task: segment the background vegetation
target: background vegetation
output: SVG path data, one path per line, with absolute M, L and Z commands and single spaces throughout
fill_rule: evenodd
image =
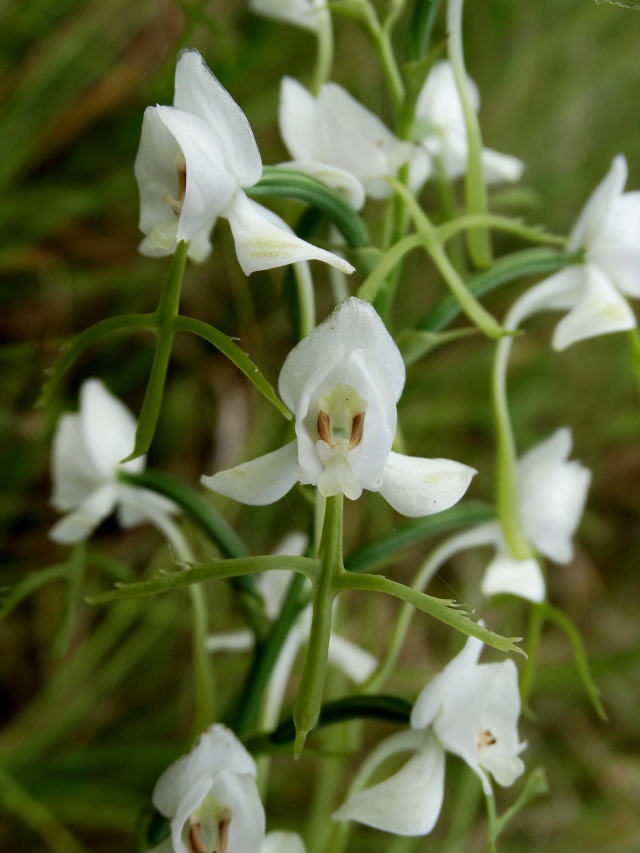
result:
M 138 412 L 153 353 L 147 337 L 115 336 L 90 349 L 46 409 L 34 408 L 44 374 L 65 339 L 105 316 L 152 309 L 169 263 L 138 256 L 138 198 L 132 169 L 145 105 L 171 102 L 176 52 L 195 45 L 249 117 L 266 164 L 286 160 L 276 121 L 280 78 L 288 73 L 308 82 L 315 48 L 311 35 L 249 15 L 242 0 L 25 0 L 0 0 L 0 391 L 4 398 L 0 420 L 0 522 L 4 558 L 0 579 L 5 592 L 34 570 L 67 562 L 70 553 L 46 538 L 57 515 L 50 506 L 49 451 L 55 420 L 75 404 L 81 379 L 97 375 Z M 91 539 L 86 577 L 48 583 L 0 622 L 0 850 L 135 851 L 138 822 L 159 773 L 181 752 L 189 733 L 193 696 L 186 592 L 99 609 L 82 603 L 83 595 L 111 585 L 114 575 L 139 576 L 171 565 L 166 546 L 149 525 L 125 533 L 111 520 Z M 536 719 L 522 724 L 528 766 L 546 765 L 552 795 L 537 801 L 516 820 L 502 842 L 503 853 L 631 853 L 640 847 L 640 402 L 624 334 L 591 340 L 554 355 L 548 345 L 552 320 L 546 315 L 514 349 L 510 393 L 519 447 L 524 449 L 565 423 L 573 427 L 577 455 L 595 471 L 574 562 L 549 573 L 550 596 L 581 628 L 610 719 L 599 723 L 580 688 L 565 639 L 551 627 L 545 633 L 533 702 Z M 630 161 L 630 189 L 640 186 L 640 124 L 638 113 L 640 13 L 590 0 L 469 0 L 466 19 L 468 67 L 482 91 L 485 143 L 527 161 L 523 188 L 495 194 L 494 203 L 565 234 L 585 198 L 620 150 Z M 196 486 L 199 477 L 276 447 L 284 432 L 283 421 L 230 363 L 193 336 L 177 337 L 159 428 L 148 463 Z M 469 495 L 491 500 L 494 443 L 488 391 L 491 343 L 475 337 L 436 351 L 409 369 L 400 415 L 410 453 L 459 459 L 480 469 Z M 224 222 L 216 231 L 214 255 L 204 266 L 187 268 L 183 311 L 238 337 L 272 382 L 294 338 L 281 295 L 282 271 L 242 276 Z M 305 832 L 310 853 L 321 850 L 326 820 L 359 760 L 309 755 L 295 767 L 288 756 L 275 760 L 267 808 L 270 825 Z M 482 851 L 486 832 L 479 790 L 458 761 L 450 758 L 445 810 L 432 837 L 405 841 L 361 828 L 354 837 L 353 850 Z M 374 53 L 357 26 L 339 20 L 334 79 L 390 121 L 390 104 Z M 458 650 L 462 638 L 418 613 L 399 669 L 388 689 L 413 700 L 423 682 Z M 308 507 L 295 491 L 274 506 L 256 509 L 215 498 L 216 503 L 255 553 L 269 553 L 284 532 L 308 526 Z M 479 608 L 487 622 L 502 633 L 522 634 L 526 608 L 488 609 L 477 595 L 485 554 L 456 560 L 432 585 L 436 594 L 450 594 Z M 394 323 L 397 330 L 415 322 L 445 289 L 424 256 L 414 256 L 405 265 Z M 346 634 L 379 655 L 396 605 L 368 597 L 351 599 L 341 615 Z M 369 493 L 348 511 L 346 551 L 399 521 L 383 501 Z M 222 718 L 238 688 L 249 659 L 229 655 L 216 660 L 217 708 Z M 229 587 L 217 582 L 208 588 L 212 624 L 217 631 L 242 625 Z M 406 581 L 435 542 L 425 540 L 387 569 L 389 576 Z M 309 742 L 334 753 L 352 749 L 354 732 L 337 730 Z M 320 318 L 332 308 L 327 270 L 315 267 Z M 514 286 L 486 301 L 499 317 L 516 293 Z M 366 725 L 365 744 L 385 733 L 383 726 Z M 292 202 L 276 208 L 293 221 L 299 209 Z M 189 529 L 201 557 L 213 551 Z M 370 205 L 369 220 L 380 223 L 380 208 Z M 500 803 L 511 803 L 517 788 L 500 794 Z M 336 694 L 346 688 L 335 679 L 329 687 Z

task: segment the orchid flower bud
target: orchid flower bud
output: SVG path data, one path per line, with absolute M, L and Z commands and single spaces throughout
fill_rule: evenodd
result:
M 412 749 L 415 753 L 399 772 L 382 782 L 352 796 L 333 815 L 334 820 L 354 820 L 398 835 L 415 836 L 428 834 L 437 822 L 443 798 L 445 772 L 444 751 L 460 756 L 480 779 L 486 794 L 491 794 L 488 772 L 501 786 L 510 786 L 524 771 L 524 764 L 518 756 L 527 745 L 519 742 L 517 727 L 520 711 L 517 670 L 512 660 L 491 664 L 477 664 L 483 645 L 477 638 L 469 638 L 463 650 L 423 689 L 412 710 L 411 721 L 412 731 L 392 736 L 378 748 L 382 757 L 401 750 Z
M 572 540 L 583 513 L 592 472 L 576 460 L 569 460 L 572 448 L 572 436 L 570 428 L 564 427 L 523 455 L 518 464 L 518 474 L 520 498 L 520 510 L 523 526 L 528 539 L 538 552 L 557 563 L 565 564 L 571 561 L 574 550 Z M 542 602 L 546 596 L 545 583 L 536 558 L 519 561 L 510 556 L 498 525 L 490 525 L 494 531 L 497 554 L 488 567 L 482 583 L 482 590 L 485 595 L 508 593 L 536 602 Z
M 135 164 L 135 173 L 141 197 L 140 229 L 146 235 L 139 248 L 144 255 L 159 256 L 173 254 L 178 241 L 190 242 L 189 255 L 196 262 L 204 261 L 211 249 L 209 235 L 218 217 L 227 218 L 233 234 L 238 260 L 245 274 L 305 260 L 316 259 L 333 265 L 345 273 L 353 272 L 353 267 L 342 258 L 299 239 L 265 208 L 250 199 L 243 190 L 256 184 L 262 176 L 262 162 L 252 130 L 244 113 L 207 67 L 197 50 L 182 50 L 176 68 L 174 105 L 150 107 L 145 111 L 140 145 Z
M 306 172 L 342 192 L 356 211 L 361 208 L 367 195 L 373 198 L 388 198 L 394 191 L 384 177 L 395 176 L 403 164 L 410 163 L 410 183 L 414 189 L 422 185 L 430 173 L 430 160 L 424 151 L 410 143 L 401 141 L 372 113 L 356 100 L 342 87 L 333 83 L 323 84 L 317 99 L 293 78 L 282 79 L 279 118 L 281 135 L 294 160 L 281 166 Z
M 145 467 L 145 455 L 121 465 L 121 460 L 129 455 L 134 447 L 136 424 L 134 417 L 124 405 L 108 391 L 100 380 L 91 379 L 84 382 L 80 390 L 80 409 L 77 414 L 65 413 L 59 420 L 54 437 L 52 457 L 53 505 L 57 510 L 67 513 L 52 529 L 49 535 L 56 542 L 70 544 L 86 539 L 101 522 L 117 509 L 118 521 L 123 528 L 131 528 L 148 520 L 158 525 L 169 514 L 178 512 L 177 506 L 171 501 L 151 491 L 119 482 L 117 478 L 118 470 L 139 474 Z
M 426 150 L 432 156 L 441 158 L 447 176 L 452 180 L 466 174 L 468 152 L 467 133 L 462 106 L 456 85 L 452 66 L 449 61 L 441 61 L 434 65 L 421 91 L 416 105 L 414 129 L 414 138 L 419 139 Z M 525 165 L 514 156 L 502 154 L 483 147 L 482 160 L 486 182 L 490 184 L 519 181 Z M 478 111 L 480 104 L 480 98 L 477 86 L 471 78 L 467 77 L 468 89 L 474 109 Z
M 555 350 L 563 350 L 577 341 L 613 332 L 632 329 L 637 326 L 636 318 L 625 297 L 640 298 L 640 192 L 624 192 L 627 175 L 627 162 L 622 154 L 613 159 L 610 171 L 590 197 L 572 231 L 567 248 L 569 252 L 584 250 L 584 263 L 572 265 L 527 290 L 510 311 L 511 327 L 515 328 L 528 317 L 540 311 L 551 310 L 569 311 L 555 327 L 552 343 Z
M 214 491 L 250 505 L 267 505 L 284 496 L 297 481 L 316 486 L 325 497 L 342 494 L 355 501 L 365 489 L 379 492 L 398 512 L 411 517 L 423 516 L 439 512 L 457 503 L 466 491 L 475 472 L 471 467 L 449 460 L 408 457 L 392 451 L 397 419 L 396 404 L 402 392 L 405 380 L 405 369 L 400 352 L 374 308 L 368 303 L 353 297 L 343 303 L 291 351 L 280 373 L 279 388 L 282 399 L 296 417 L 296 440 L 273 452 L 232 469 L 202 478 L 202 482 Z

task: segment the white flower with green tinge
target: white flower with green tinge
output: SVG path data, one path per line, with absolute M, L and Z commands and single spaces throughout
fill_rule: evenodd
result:
M 454 179 L 466 173 L 468 152 L 467 134 L 463 111 L 450 61 L 442 61 L 435 64 L 426 81 L 417 101 L 413 136 L 420 141 L 429 154 L 440 159 L 449 178 Z M 519 181 L 525 165 L 515 157 L 484 148 L 482 149 L 482 162 L 486 181 L 490 184 L 508 181 Z M 480 105 L 480 98 L 477 86 L 471 78 L 467 77 L 467 83 L 472 104 L 477 113 Z
M 198 739 L 191 751 L 180 758 L 165 771 L 157 782 L 153 794 L 153 802 L 158 811 L 171 821 L 171 835 L 151 852 L 156 853 L 224 853 L 260 853 L 265 839 L 265 815 L 256 784 L 256 762 L 232 732 L 223 725 L 217 724 L 209 727 Z
M 558 430 L 548 439 L 534 447 L 522 456 L 518 464 L 518 476 L 520 499 L 520 512 L 524 531 L 529 541 L 539 553 L 560 564 L 570 563 L 574 550 L 572 539 L 583 515 L 592 472 L 576 460 L 569 460 L 573 444 L 571 430 L 566 427 Z M 546 596 L 545 583 L 538 562 L 535 558 L 519 561 L 510 556 L 499 526 L 492 524 L 478 528 L 478 533 L 487 532 L 486 542 L 496 545 L 497 553 L 487 570 L 481 586 L 485 595 L 508 593 L 536 602 L 542 602 Z
M 66 413 L 59 419 L 54 437 L 52 457 L 53 504 L 56 509 L 67 514 L 51 529 L 49 536 L 58 543 L 69 544 L 86 539 L 101 522 L 117 509 L 118 521 L 123 528 L 130 528 L 149 520 L 170 537 L 174 527 L 169 515 L 179 510 L 174 503 L 153 492 L 117 481 L 118 470 L 139 474 L 145 467 L 145 456 L 120 464 L 134 448 L 136 422 L 130 411 L 95 378 L 84 382 L 80 391 L 80 411 L 76 414 Z
M 202 482 L 214 491 L 247 504 L 262 505 L 272 503 L 285 495 L 297 481 L 316 486 L 324 497 L 342 494 L 355 501 L 365 489 L 379 492 L 401 514 L 412 517 L 429 515 L 449 508 L 464 495 L 475 472 L 471 467 L 449 460 L 409 457 L 392 451 L 397 419 L 396 406 L 405 384 L 405 368 L 400 352 L 374 308 L 367 302 L 351 297 L 341 305 L 290 352 L 280 373 L 279 394 L 296 418 L 296 439 L 278 450 L 229 470 L 201 478 Z
M 347 273 L 353 272 L 353 267 L 340 257 L 300 240 L 275 214 L 250 199 L 243 190 L 256 184 L 262 176 L 262 162 L 252 130 L 244 113 L 207 67 L 197 50 L 184 50 L 179 55 L 176 69 L 174 105 L 150 107 L 145 111 L 140 145 L 135 164 L 135 173 L 140 193 L 140 229 L 146 235 L 140 246 L 142 254 L 160 256 L 173 254 L 179 240 L 189 242 L 189 256 L 195 261 L 204 261 L 211 249 L 209 235 L 218 217 L 227 218 L 233 234 L 238 260 L 245 274 L 311 259 L 324 261 Z
M 352 820 L 399 835 L 416 836 L 428 834 L 437 822 L 443 800 L 445 769 L 445 751 L 460 756 L 480 779 L 486 794 L 492 794 L 488 773 L 502 786 L 510 786 L 525 770 L 519 755 L 527 744 L 520 743 L 517 728 L 520 711 L 517 670 L 512 660 L 489 664 L 477 664 L 483 645 L 477 638 L 469 638 L 461 653 L 423 689 L 412 710 L 411 721 L 412 731 L 398 734 L 381 743 L 377 748 L 380 761 L 396 752 L 409 750 L 415 753 L 399 772 L 379 784 L 353 794 L 333 815 L 334 820 Z
M 318 31 L 318 8 L 325 5 L 324 0 L 274 0 L 249 0 L 249 6 L 255 13 L 291 24 L 314 32 Z
M 293 160 L 280 166 L 306 172 L 343 193 L 355 209 L 361 209 L 366 195 L 375 198 L 387 198 L 394 192 L 385 177 L 396 176 L 399 168 L 406 163 L 410 164 L 412 186 L 416 187 L 424 183 L 430 172 L 430 160 L 424 151 L 410 143 L 401 141 L 386 127 L 382 121 L 351 96 L 343 87 L 333 83 L 324 84 L 316 98 L 293 78 L 285 77 L 281 85 L 279 121 L 281 134 Z
M 628 174 L 625 157 L 619 154 L 613 161 L 610 171 L 590 197 L 572 231 L 567 248 L 568 252 L 584 251 L 584 262 L 570 266 L 531 288 L 514 304 L 505 322 L 506 328 L 515 329 L 528 317 L 541 311 L 552 310 L 569 311 L 554 329 L 553 348 L 561 351 L 577 341 L 613 332 L 632 329 L 637 326 L 636 318 L 625 297 L 640 298 L 640 192 L 623 192 Z

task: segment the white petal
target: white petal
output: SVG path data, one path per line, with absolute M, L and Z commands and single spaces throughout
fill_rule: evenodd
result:
M 405 366 L 397 346 L 374 308 L 369 303 L 352 296 L 340 305 L 329 317 L 294 347 L 287 357 L 279 377 L 279 390 L 284 403 L 295 412 L 303 390 L 307 382 L 326 361 L 327 353 L 332 353 L 340 343 L 344 346 L 345 357 L 357 349 L 371 350 L 396 403 L 399 398 L 405 383 Z
M 272 503 L 283 497 L 293 486 L 297 480 L 298 471 L 297 442 L 293 441 L 277 450 L 228 470 L 209 476 L 202 476 L 201 483 L 216 492 L 246 504 L 260 506 Z
M 197 264 L 200 264 L 207 260 L 212 250 L 212 246 L 210 236 L 215 224 L 215 218 L 208 224 L 207 224 L 191 238 L 188 250 L 188 256 L 191 261 Z
M 423 729 L 432 724 L 444 704 L 449 701 L 455 707 L 456 690 L 459 683 L 463 684 L 469 673 L 475 670 L 484 644 L 477 638 L 469 637 L 460 653 L 449 663 L 441 673 L 433 678 L 423 689 L 419 695 L 413 707 L 411 715 L 411 725 L 413 729 Z
M 180 758 L 162 774 L 155 786 L 152 799 L 155 806 L 163 815 L 171 818 L 176 815 L 179 806 L 192 788 L 203 778 L 227 769 L 243 774 L 256 775 L 256 767 L 253 759 L 231 730 L 221 724 L 213 724 L 198 739 L 190 752 Z
M 504 182 L 517 182 L 520 178 L 526 165 L 520 160 L 514 156 L 500 153 L 483 147 L 482 154 L 482 161 L 484 170 L 485 178 L 488 184 L 494 184 Z
M 569 267 L 547 278 L 525 291 L 518 299 L 509 312 L 509 327 L 516 330 L 525 319 L 541 311 L 556 310 L 568 310 L 573 308 L 580 300 L 586 289 L 587 283 L 586 265 L 582 264 Z
M 162 199 L 168 197 L 177 200 L 179 195 L 179 177 L 178 168 L 183 159 L 183 152 L 177 140 L 161 119 L 156 107 L 148 107 L 144 114 L 140 143 L 134 166 L 134 171 L 140 193 L 140 211 L 139 228 L 147 236 L 164 223 L 163 233 L 168 234 L 170 225 L 176 229 L 172 240 L 168 236 L 163 248 L 154 241 L 150 246 L 147 239 L 141 244 L 140 251 L 151 256 L 171 253 L 175 247 L 175 236 L 177 229 L 178 217 L 168 202 Z
M 186 165 L 186 187 L 184 200 L 179 217 L 176 239 L 189 241 L 209 226 L 215 218 L 227 207 L 238 187 L 237 179 L 228 171 L 221 141 L 209 128 L 205 120 L 192 113 L 172 107 L 157 106 L 157 112 L 161 120 L 177 141 L 182 151 Z
M 306 853 L 304 843 L 302 839 L 297 833 L 286 831 L 274 831 L 266 834 L 260 853 Z
M 175 853 L 193 853 L 185 844 L 183 839 L 185 827 L 192 813 L 200 806 L 210 791 L 213 780 L 213 774 L 208 773 L 198 777 L 186 792 L 184 796 L 176 805 L 175 814 L 162 813 L 167 817 L 172 817 L 171 824 L 171 837 Z
M 221 140 L 227 168 L 241 187 L 248 187 L 258 182 L 262 173 L 262 162 L 254 136 L 245 114 L 212 73 L 197 50 L 181 50 L 176 67 L 174 107 L 198 115 Z
M 180 512 L 177 505 L 163 496 L 149 490 L 125 484 L 117 484 L 119 506 L 117 514 L 119 524 L 125 529 L 129 529 L 147 521 L 154 523 L 159 514 L 172 515 Z
M 49 532 L 49 536 L 52 540 L 62 544 L 70 544 L 85 540 L 105 518 L 111 514 L 115 506 L 117 495 L 117 486 L 113 483 L 107 483 L 97 489 L 88 497 L 73 511 L 59 520 Z
M 274 555 L 293 556 L 303 556 L 309 543 L 309 537 L 304 533 L 300 531 L 292 531 L 284 536 L 272 552 Z M 274 572 L 270 572 L 266 575 L 272 575 Z
M 249 6 L 256 13 L 292 24 L 314 32 L 318 30 L 318 13 L 310 0 L 249 0 Z
M 272 672 L 266 694 L 263 717 L 263 724 L 266 729 L 273 729 L 278 724 L 284 698 L 292 669 L 300 648 L 308 639 L 311 621 L 311 606 L 308 606 L 300 615 L 289 632 Z
M 450 61 L 441 61 L 436 63 L 429 74 L 418 99 L 416 107 L 416 116 L 446 133 L 453 131 L 466 134 L 463 111 L 456 85 L 452 67 Z M 477 112 L 480 102 L 479 92 L 474 82 L 468 77 L 467 82 L 473 107 Z
M 80 431 L 79 415 L 67 413 L 62 415 L 57 424 L 53 440 L 52 459 L 52 476 L 53 486 L 52 505 L 61 512 L 69 510 L 77 506 L 95 490 L 103 480 L 103 476 L 96 469 L 83 447 Z
M 609 172 L 595 190 L 584 207 L 572 231 L 568 246 L 568 251 L 573 251 L 579 248 L 589 248 L 596 242 L 606 228 L 615 203 L 623 192 L 627 177 L 627 167 L 626 160 L 623 155 L 618 155 L 613 161 Z
M 556 562 L 565 563 L 571 560 L 573 552 L 572 539 L 582 516 L 591 479 L 591 472 L 577 461 L 567 462 L 572 446 L 571 430 L 563 428 L 525 454 L 518 463 L 518 475 L 520 486 L 520 505 L 523 524 L 527 536 L 537 550 Z
M 425 148 L 414 147 L 414 154 L 409 163 L 409 186 L 412 192 L 417 195 L 426 181 L 430 176 L 432 172 L 432 162 L 431 157 Z
M 117 466 L 136 474 L 143 470 L 145 462 L 144 456 L 131 461 L 122 466 L 118 464 L 133 451 L 135 441 L 136 421 L 124 404 L 109 392 L 102 382 L 96 379 L 91 379 L 84 382 L 80 390 L 79 430 L 83 446 L 96 469 L 105 478 L 112 478 Z
M 503 593 L 514 595 L 536 603 L 544 601 L 546 594 L 545 583 L 538 563 L 535 557 L 520 561 L 503 554 L 498 554 L 487 568 L 481 587 L 484 596 L 491 596 Z
M 253 774 L 243 774 L 229 770 L 224 770 L 214 778 L 210 792 L 231 811 L 231 820 L 229 825 L 228 846 L 229 852 L 260 851 L 264 840 L 265 830 L 265 815 Z
M 206 650 L 213 653 L 222 652 L 243 652 L 252 650 L 255 645 L 255 638 L 253 632 L 249 629 L 242 629 L 237 631 L 209 635 L 205 641 L 205 646 Z
M 381 783 L 355 794 L 334 813 L 333 820 L 351 819 L 372 827 L 403 836 L 415 836 L 426 835 L 433 829 L 440 812 L 444 790 L 444 774 L 445 766 L 444 751 L 435 738 L 428 736 L 425 742 L 415 755 L 408 761 L 398 773 Z
M 398 512 L 409 517 L 416 517 L 430 515 L 446 509 L 458 502 L 467 490 L 472 478 L 477 472 L 468 466 L 446 459 L 427 459 L 405 456 L 391 451 L 385 466 L 380 493 Z
M 524 771 L 525 767 L 518 755 L 526 745 L 520 743 L 518 733 L 518 722 L 521 708 L 517 669 L 513 661 L 508 659 L 500 663 L 486 664 L 479 667 L 485 680 L 484 687 L 485 697 L 480 721 L 480 725 L 484 732 L 490 732 L 495 743 L 479 746 L 479 760 L 482 767 L 490 772 L 498 783 L 503 786 L 510 786 Z
M 302 161 L 311 162 L 324 160 L 317 129 L 317 112 L 316 101 L 309 91 L 296 80 L 290 77 L 284 77 L 281 82 L 279 112 L 279 123 L 281 136 L 289 152 L 295 161 Z
M 560 322 L 554 331 L 553 346 L 555 350 L 563 350 L 575 342 L 604 334 L 631 329 L 636 326 L 636 319 L 626 300 L 619 293 L 611 282 L 594 264 L 589 263 L 585 265 L 586 287 L 579 302 Z
M 301 172 L 310 175 L 343 195 L 352 208 L 358 212 L 363 206 L 365 201 L 365 190 L 358 178 L 343 169 L 320 162 L 308 160 L 296 160 L 279 164 L 277 167 Z M 424 174 L 424 166 L 420 176 L 423 183 L 429 173 Z
M 266 572 L 264 572 L 256 576 L 255 581 L 256 586 L 264 600 L 266 614 L 273 622 L 279 615 L 293 576 L 292 572 L 284 569 L 280 570 L 276 569 Z M 298 553 L 292 556 L 300 556 Z
M 330 638 L 328 656 L 330 661 L 337 666 L 356 684 L 360 684 L 366 681 L 376 668 L 377 664 L 376 658 L 367 651 L 332 632 Z
M 238 191 L 226 212 L 234 238 L 237 257 L 243 272 L 248 275 L 255 271 L 269 269 L 300 261 L 315 259 L 332 265 L 346 273 L 354 272 L 354 267 L 343 259 L 332 253 L 328 252 L 302 240 L 293 234 L 274 225 L 262 206 L 251 200 L 242 191 Z

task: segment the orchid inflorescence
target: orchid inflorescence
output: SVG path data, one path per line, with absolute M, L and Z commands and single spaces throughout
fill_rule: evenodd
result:
M 483 147 L 478 121 L 479 91 L 464 67 L 461 45 L 462 0 L 448 1 L 449 59 L 436 48 L 400 73 L 389 36 L 403 3 L 392 3 L 389 18 L 381 23 L 368 0 L 250 0 L 253 12 L 306 29 L 318 39 L 318 63 L 311 91 L 289 75 L 281 83 L 278 125 L 291 160 L 265 168 L 247 117 L 194 49 L 183 50 L 176 61 L 174 105 L 146 108 L 135 169 L 140 195 L 141 254 L 171 258 L 171 268 L 156 311 L 105 320 L 78 336 L 55 368 L 46 397 L 87 347 L 112 330 L 142 328 L 156 335 L 156 354 L 139 420 L 96 378 L 81 385 L 79 412 L 60 417 L 52 444 L 53 507 L 65 515 L 50 529 L 51 540 L 66 545 L 82 542 L 113 512 L 124 529 L 150 522 L 167 539 L 176 570 L 93 595 L 94 604 L 190 587 L 192 601 L 196 695 L 195 745 L 160 776 L 152 800 L 165 822 L 165 836 L 152 848 L 160 853 L 304 853 L 303 838 L 287 830 L 264 832 L 269 751 L 302 754 L 306 737 L 322 724 L 370 716 L 407 723 L 409 727 L 380 741 L 362 765 L 335 811 L 327 850 L 344 851 L 355 822 L 398 835 L 426 835 L 434 829 L 443 804 L 446 752 L 459 756 L 480 780 L 489 808 L 489 844 L 493 851 L 505 822 L 496 816 L 492 780 L 507 788 L 526 772 L 518 729 L 521 704 L 528 704 L 542 620 L 552 620 L 569 631 L 586 688 L 599 714 L 603 712 L 575 628 L 547 601 L 546 563 L 570 563 L 592 475 L 572 454 L 572 430 L 564 425 L 518 458 L 506 391 L 508 358 L 525 321 L 538 312 L 564 311 L 552 337 L 555 351 L 608 332 L 635 332 L 636 320 L 628 298 L 640 297 L 640 193 L 625 191 L 627 163 L 621 154 L 587 203 L 568 240 L 487 212 L 487 185 L 519 181 L 525 167 L 518 158 Z M 496 505 L 478 519 L 476 503 L 461 501 L 478 471 L 463 462 L 406 455 L 396 410 L 405 386 L 406 334 L 393 337 L 390 314 L 405 253 L 421 247 L 452 290 L 410 334 L 422 357 L 433 348 L 477 330 L 496 340 L 492 391 L 497 437 Z M 144 465 L 158 419 L 174 333 L 189 330 L 217 346 L 291 423 L 283 444 L 229 469 L 202 473 L 200 493 Z M 278 395 L 229 336 L 178 312 L 185 262 L 204 263 L 212 251 L 211 236 L 219 219 L 228 220 L 242 273 L 295 265 L 297 309 L 304 322 L 279 374 Z M 441 513 L 461 529 L 439 543 L 408 587 L 377 573 L 377 538 L 367 545 L 374 557 L 356 572 L 343 557 L 343 501 L 357 499 L 377 491 L 399 515 L 424 522 Z M 523 598 L 535 623 L 520 692 L 514 659 L 478 663 L 484 644 L 503 652 L 522 650 L 455 603 L 425 594 L 429 579 L 455 554 L 489 546 L 493 552 L 477 589 L 503 607 Z M 410 712 L 396 711 L 401 698 L 379 695 L 401 652 L 411 616 L 417 608 L 468 636 L 463 650 L 421 689 Z M 363 25 L 379 54 L 397 115 L 395 131 L 330 78 L 333 13 L 344 13 Z M 296 487 L 315 505 L 309 535 L 294 533 L 272 553 L 254 557 L 206 497 L 212 493 L 258 508 L 281 500 Z M 477 301 L 481 294 L 537 270 L 515 252 L 508 276 L 492 258 L 492 227 L 549 245 L 541 270 L 553 273 L 518 296 L 501 324 Z M 350 631 L 338 596 L 347 592 L 382 592 L 404 601 L 393 631 L 376 655 L 341 635 Z M 247 680 L 228 728 L 211 717 L 211 655 L 232 652 L 254 655 Z M 229 632 L 209 625 L 204 583 L 227 578 L 243 604 L 247 627 Z M 445 189 L 462 176 L 466 187 L 466 212 L 447 211 L 437 226 L 419 204 L 423 187 L 433 182 Z M 319 213 L 326 240 L 316 239 L 254 199 L 293 198 Z M 337 305 L 323 322 L 316 324 L 312 260 L 332 266 Z M 328 703 L 323 699 L 328 660 L 345 672 L 356 693 Z M 361 213 L 371 203 L 387 205 L 387 222 L 382 245 L 372 246 Z M 199 526 L 217 549 L 217 559 L 197 563 L 182 517 Z M 405 751 L 410 756 L 400 768 L 369 785 L 387 759 Z M 483 291 L 472 290 L 468 259 L 484 268 Z M 473 325 L 445 332 L 444 327 L 462 310 Z M 293 725 L 280 719 L 294 681 Z M 299 649 L 306 650 L 300 679 L 291 679 Z M 355 273 L 359 297 L 339 277 Z M 542 788 L 533 774 L 524 793 Z M 459 237 L 467 232 L 469 258 Z

